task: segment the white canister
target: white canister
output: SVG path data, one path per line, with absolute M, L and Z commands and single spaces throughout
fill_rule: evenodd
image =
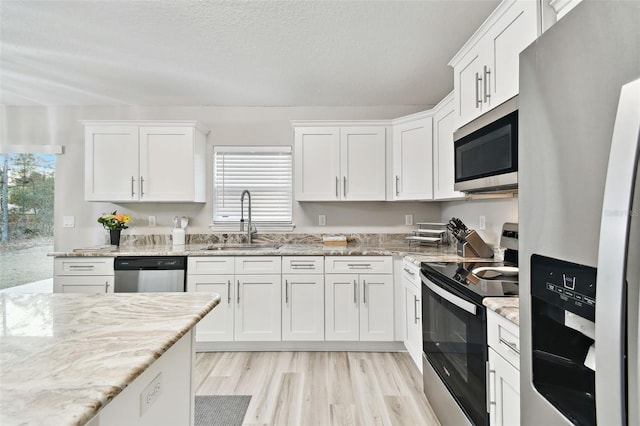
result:
M 171 231 L 172 239 L 172 243 L 174 246 L 177 245 L 185 245 L 185 230 L 180 228 L 173 228 Z

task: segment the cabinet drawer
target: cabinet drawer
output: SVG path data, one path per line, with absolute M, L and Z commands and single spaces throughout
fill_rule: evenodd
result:
M 88 293 L 92 294 L 99 293 L 113 293 L 114 289 L 114 275 L 96 276 L 58 276 L 54 277 L 54 293 Z
M 187 274 L 191 275 L 214 274 L 234 274 L 234 257 L 213 256 L 211 257 L 188 257 Z
M 419 274 L 420 268 L 412 262 L 407 260 L 403 259 L 402 266 L 402 271 L 401 273 L 403 278 L 410 282 L 419 289 L 421 289 L 421 280 Z
M 393 273 L 392 256 L 327 256 L 325 259 L 325 273 L 365 273 L 369 274 L 376 273 Z
M 60 257 L 54 259 L 54 275 L 79 275 L 83 276 L 92 275 L 114 275 L 114 258 L 112 257 L 105 258 L 89 257 Z
M 250 256 L 246 257 L 235 257 L 235 274 L 281 274 L 281 257 L 277 256 Z
M 320 274 L 324 273 L 324 256 L 288 256 L 282 258 L 282 273 L 295 274 Z
M 487 310 L 487 338 L 489 346 L 515 367 L 519 369 L 520 350 L 519 331 L 519 326 L 515 324 L 491 310 Z

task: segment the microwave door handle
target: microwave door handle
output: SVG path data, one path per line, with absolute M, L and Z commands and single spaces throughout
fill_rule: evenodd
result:
M 451 303 L 469 313 L 476 316 L 477 311 L 477 307 L 476 305 L 461 298 L 449 292 L 433 283 L 428 279 L 425 281 L 423 281 L 429 289 Z

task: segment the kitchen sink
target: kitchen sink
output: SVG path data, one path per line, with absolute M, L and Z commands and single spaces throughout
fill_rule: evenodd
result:
M 201 249 L 207 251 L 247 251 L 274 250 L 278 249 L 281 245 L 212 245 Z

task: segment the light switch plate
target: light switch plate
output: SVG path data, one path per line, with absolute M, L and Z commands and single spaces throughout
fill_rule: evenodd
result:
M 486 230 L 486 217 L 484 216 L 479 216 L 479 224 L 478 226 L 479 230 Z
M 406 214 L 405 217 L 405 225 L 408 226 L 412 226 L 413 224 L 413 214 Z
M 322 214 L 318 216 L 318 225 L 321 226 L 326 226 L 326 215 Z
M 148 225 L 151 226 L 156 226 L 156 216 L 154 216 L 150 215 L 149 217 L 148 215 Z
M 75 216 L 63 216 L 63 227 L 66 228 L 74 228 L 75 226 Z

